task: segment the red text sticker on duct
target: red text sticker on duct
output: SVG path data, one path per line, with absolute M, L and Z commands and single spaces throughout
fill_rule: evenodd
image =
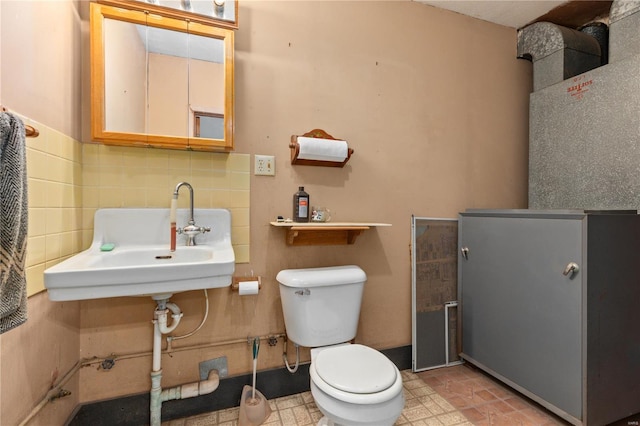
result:
M 572 85 L 567 88 L 567 93 L 576 99 L 582 99 L 585 93 L 589 91 L 589 86 L 593 85 L 593 80 L 589 79 L 587 80 L 586 76 L 582 75 L 583 76 L 574 77 L 572 80 Z

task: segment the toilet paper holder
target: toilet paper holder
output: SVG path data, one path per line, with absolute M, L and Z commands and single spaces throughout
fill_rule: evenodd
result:
M 335 138 L 322 129 L 314 129 L 302 135 L 291 135 L 291 142 L 289 145 L 291 152 L 291 165 L 298 165 L 320 166 L 329 167 L 343 167 L 349 160 L 354 151 L 353 149 L 347 146 L 347 149 L 344 158 L 341 158 L 334 161 L 330 160 L 320 160 L 299 158 L 300 154 L 300 143 L 298 142 L 298 138 L 315 138 L 330 141 L 335 141 L 342 144 L 346 144 L 346 141 Z
M 258 281 L 258 288 L 261 289 L 261 277 L 259 276 L 244 276 L 240 277 L 234 276 L 232 278 L 231 290 L 237 292 L 239 291 L 240 283 L 241 282 L 254 281 Z

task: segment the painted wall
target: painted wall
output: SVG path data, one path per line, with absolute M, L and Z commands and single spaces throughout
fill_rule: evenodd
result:
M 275 274 L 285 268 L 357 264 L 368 273 L 357 341 L 382 349 L 411 343 L 410 216 L 452 217 L 465 208 L 526 208 L 528 95 L 531 88 L 531 63 L 515 60 L 516 31 L 408 1 L 301 2 L 248 0 L 240 3 L 240 28 L 236 34 L 236 153 L 276 155 L 276 177 L 246 176 L 251 190 L 246 229 L 236 231 L 247 241 L 247 263 L 237 265 L 237 275 L 255 273 L 263 276 L 263 289 L 258 297 L 241 297 L 226 289 L 209 290 L 210 314 L 205 327 L 193 337 L 173 343 L 175 348 L 202 345 L 163 357 L 163 385 L 170 386 L 197 379 L 198 362 L 227 354 L 231 375 L 250 372 L 251 356 L 245 337 L 285 332 Z M 77 303 L 51 303 L 44 292 L 31 296 L 28 308 L 34 313 L 26 325 L 1 336 L 0 423 L 13 424 L 22 420 L 45 393 L 54 373 L 64 374 L 78 358 L 151 351 L 153 302 L 145 298 L 123 298 Z M 7 107 L 77 141 L 88 142 L 88 38 L 86 5 L 81 2 L 25 2 L 0 2 L 2 46 L 0 101 Z M 287 247 L 282 231 L 268 225 L 277 215 L 291 216 L 291 196 L 302 184 L 311 195 L 311 203 L 331 207 L 335 220 L 388 222 L 393 226 L 365 232 L 353 246 Z M 33 424 L 48 424 L 52 409 L 63 420 L 75 403 L 149 391 L 149 355 L 118 361 L 110 371 L 85 368 L 74 379 L 71 399 L 47 406 Z M 343 169 L 288 165 L 290 136 L 321 127 L 334 136 L 348 140 L 356 154 Z M 175 334 L 184 334 L 199 325 L 203 309 L 203 292 L 187 292 L 173 298 L 186 314 Z M 108 189 L 111 175 L 99 169 L 91 191 L 85 169 L 82 196 L 72 207 L 87 209 L 90 194 Z M 260 349 L 259 369 L 282 367 L 282 343 Z M 195 185 L 196 199 L 206 192 L 211 203 L 217 203 L 210 181 L 219 175 L 213 170 Z M 97 149 L 110 161 L 141 149 L 112 150 L 85 146 L 83 164 L 90 150 Z M 145 162 L 163 161 L 173 155 L 161 150 L 143 150 Z M 35 63 L 26 53 L 47 50 L 48 64 Z M 217 162 L 222 154 L 202 154 L 188 161 Z M 159 191 L 150 175 L 149 186 L 139 188 L 140 193 Z M 183 176 L 162 173 L 169 186 Z M 206 345 L 230 339 L 241 342 L 219 346 Z M 56 19 L 39 22 L 45 12 Z M 15 25 L 15 15 L 30 25 Z M 11 390 L 18 384 L 23 391 L 19 396 Z M 26 43 L 16 46 L 15 39 L 31 40 Z M 51 48 L 52 34 L 60 35 Z M 55 349 L 59 355 L 42 357 Z
M 368 274 L 357 341 L 379 348 L 411 344 L 410 285 L 410 216 L 453 217 L 466 208 L 526 207 L 528 94 L 531 86 L 530 64 L 515 59 L 516 31 L 411 2 L 250 2 L 241 9 L 241 26 L 236 39 L 237 72 L 236 77 L 237 140 L 241 150 L 257 154 L 276 155 L 276 178 L 255 176 L 252 181 L 252 268 L 267 278 L 268 293 L 261 303 L 271 315 L 271 327 L 281 327 L 275 276 L 280 269 L 357 263 Z M 266 224 L 278 215 L 291 216 L 291 197 L 301 184 L 311 196 L 311 203 L 330 207 L 334 220 L 388 222 L 394 226 L 365 232 L 353 246 L 327 247 L 286 247 L 281 231 Z M 347 166 L 341 169 L 288 165 L 290 136 L 318 127 L 348 142 L 356 151 Z M 265 330 L 256 316 L 253 334 Z
M 225 289 L 208 291 L 212 309 L 206 325 L 197 335 L 174 344 L 178 347 L 208 344 L 253 336 L 284 332 L 276 274 L 280 269 L 348 264 L 359 264 L 368 274 L 357 341 L 382 349 L 411 343 L 409 240 L 411 214 L 451 218 L 467 207 L 526 207 L 528 95 L 531 81 L 530 64 L 515 59 L 516 31 L 409 2 L 242 2 L 241 26 L 236 36 L 236 128 L 238 152 L 276 155 L 276 177 L 251 176 L 251 260 L 247 265 L 237 265 L 238 275 L 252 272 L 263 276 L 263 289 L 257 298 L 243 298 Z M 148 351 L 151 344 L 150 320 L 153 308 L 152 301 L 131 299 L 105 303 L 95 301 L 82 303 L 81 349 L 83 356 Z M 291 216 L 291 195 L 303 184 L 315 202 L 333 209 L 334 220 L 388 222 L 394 226 L 366 232 L 353 246 L 311 247 L 287 247 L 282 231 L 268 225 L 278 215 Z M 318 127 L 349 141 L 356 153 L 344 169 L 292 166 L 288 162 L 290 137 Z M 88 401 L 148 390 L 149 358 L 138 358 L 123 362 L 108 372 L 85 368 L 81 374 L 82 400 Z M 169 386 L 198 379 L 198 362 L 225 355 L 229 358 L 229 371 L 232 375 L 250 372 L 250 350 L 244 343 L 179 352 L 163 358 L 163 383 Z M 199 325 L 204 301 L 199 292 L 180 294 L 173 299 L 187 314 L 175 334 L 184 334 Z M 282 341 L 275 347 L 262 346 L 259 368 L 282 367 Z
M 54 383 L 58 382 L 77 362 L 80 348 L 80 307 L 78 303 L 51 303 L 41 290 L 45 268 L 78 251 L 81 245 L 81 181 L 80 106 L 81 54 L 80 45 L 82 25 L 75 2 L 1 2 L 0 8 L 0 104 L 21 115 L 40 132 L 40 137 L 27 140 L 27 165 L 29 196 L 29 227 L 26 266 L 28 299 L 28 319 L 25 324 L 0 336 L 0 424 L 15 425 L 25 419 Z M 62 424 L 79 401 L 79 377 L 75 374 L 65 386 L 71 395 L 45 407 L 31 424 Z

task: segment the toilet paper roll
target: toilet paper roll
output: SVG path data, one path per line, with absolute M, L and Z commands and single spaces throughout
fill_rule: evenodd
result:
M 239 294 L 240 296 L 251 295 L 257 295 L 259 291 L 259 282 L 257 281 L 242 281 L 240 282 L 239 283 Z
M 342 162 L 348 157 L 348 145 L 346 141 L 342 140 L 335 140 L 307 137 L 298 137 L 297 141 L 300 146 L 298 156 L 299 159 L 314 160 L 338 162 Z

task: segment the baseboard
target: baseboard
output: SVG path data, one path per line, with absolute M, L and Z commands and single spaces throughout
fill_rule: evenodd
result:
M 399 370 L 406 370 L 412 368 L 412 348 L 411 344 L 406 346 L 396 347 L 383 350 L 379 350 L 385 355 L 397 366 Z
M 145 393 L 85 404 L 78 407 L 68 422 L 67 426 L 111 426 L 115 424 L 122 426 L 137 426 L 143 424 L 149 424 L 150 417 L 149 408 L 150 401 L 149 392 Z M 222 379 L 217 390 L 210 394 L 183 400 L 167 401 L 162 404 L 162 421 L 170 420 L 193 416 L 204 413 L 239 406 L 243 386 L 251 383 L 252 378 L 251 374 Z M 309 364 L 301 364 L 296 373 L 290 373 L 284 368 L 262 371 L 257 374 L 257 382 L 260 383 L 259 389 L 267 399 L 272 399 L 299 393 L 309 391 Z M 400 370 L 411 369 L 412 353 L 410 345 L 381 350 Z

